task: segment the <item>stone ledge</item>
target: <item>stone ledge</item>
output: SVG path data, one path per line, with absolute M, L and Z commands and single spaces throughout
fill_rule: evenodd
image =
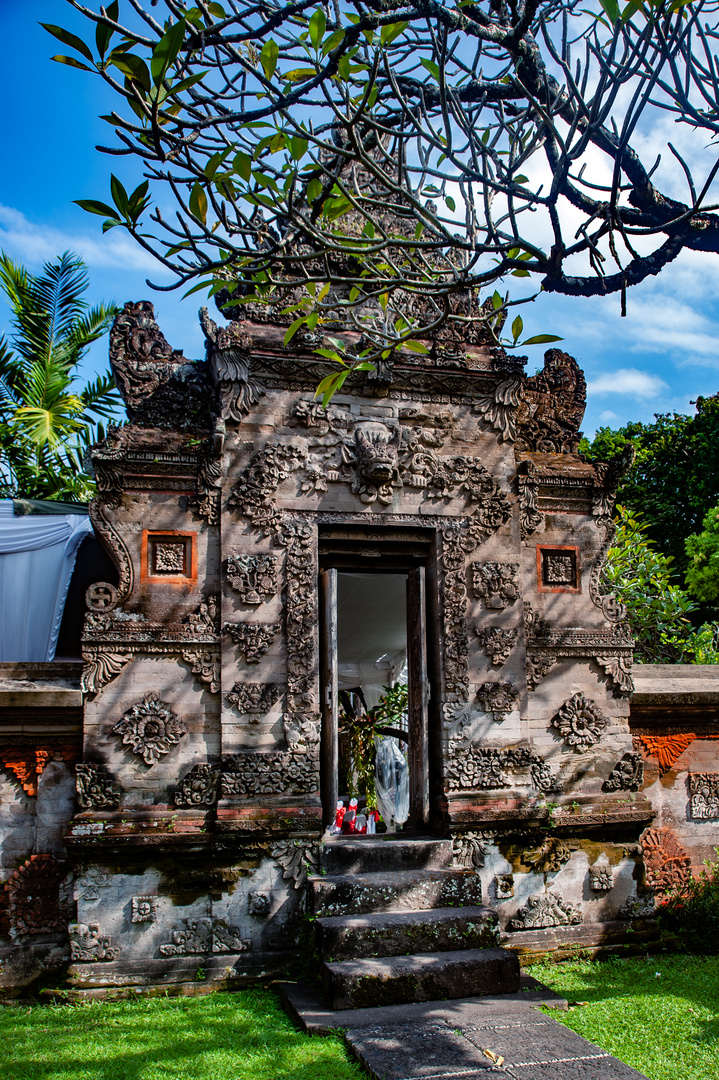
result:
M 555 960 L 576 958 L 579 953 L 584 957 L 596 958 L 614 953 L 625 954 L 648 951 L 660 944 L 660 933 L 658 927 L 650 920 L 616 920 L 603 923 L 592 923 L 513 932 L 502 932 L 500 939 L 502 946 L 518 954 L 521 964 L 533 963 L 545 957 Z

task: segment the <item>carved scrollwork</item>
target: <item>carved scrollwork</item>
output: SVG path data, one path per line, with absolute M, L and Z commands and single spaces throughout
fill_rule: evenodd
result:
M 126 652 L 105 651 L 102 647 L 85 646 L 83 650 L 83 668 L 81 682 L 81 687 L 83 694 L 96 694 L 121 671 L 124 666 L 132 660 L 133 654 Z
M 275 683 L 244 683 L 236 682 L 226 698 L 228 704 L 235 707 L 240 715 L 247 716 L 251 723 L 259 723 L 262 717 L 267 714 L 280 697 L 283 688 Z
M 177 718 L 166 704 L 160 701 L 154 694 L 150 694 L 140 702 L 133 705 L 113 727 L 112 732 L 122 737 L 122 743 L 126 745 L 148 765 L 154 765 L 176 745 L 185 732 Z
M 531 786 L 543 792 L 555 790 L 556 779 L 551 773 L 548 765 L 542 758 L 527 747 L 502 748 L 492 747 L 478 747 L 462 739 L 450 740 L 445 757 L 445 780 L 448 791 L 488 790 L 506 788 L 511 786 L 506 771 L 529 768 Z
M 543 514 L 538 510 L 538 500 L 539 492 L 537 483 L 533 476 L 520 473 L 517 478 L 518 482 L 520 526 L 521 540 L 528 540 L 537 529 L 542 525 L 544 518 Z
M 580 751 L 586 751 L 599 740 L 601 733 L 606 726 L 607 721 L 598 708 L 581 693 L 576 693 L 562 705 L 551 722 L 569 745 Z
M 641 754 L 635 751 L 631 751 L 624 754 L 602 786 L 602 791 L 607 792 L 624 790 L 635 791 L 641 790 L 644 774 L 644 764 Z
M 491 713 L 495 721 L 504 720 L 509 713 L 516 709 L 519 698 L 519 691 L 511 683 L 502 683 L 484 682 L 477 691 L 477 700 L 485 713 Z
M 121 487 L 111 492 L 103 492 L 99 484 L 100 491 L 97 497 L 90 501 L 89 516 L 95 532 L 117 567 L 119 580 L 117 587 L 104 583 L 97 583 L 95 589 L 102 585 L 112 599 L 111 604 L 104 605 L 103 610 L 109 610 L 123 604 L 129 597 L 134 587 L 134 569 L 129 551 L 121 535 L 107 517 L 106 508 L 119 504 Z M 95 466 L 97 472 L 97 460 Z
M 249 361 L 252 344 L 251 338 L 240 322 L 234 321 L 219 327 L 210 317 L 206 307 L 201 307 L 200 312 L 200 323 L 205 336 L 207 356 L 213 378 L 219 386 L 223 417 L 228 417 L 239 422 L 266 392 L 264 386 L 249 374 Z
M 690 796 L 689 813 L 691 818 L 695 820 L 709 820 L 719 818 L 719 773 L 690 773 L 688 779 Z
M 281 628 L 281 623 L 266 624 L 252 623 L 235 623 L 227 622 L 224 626 L 224 632 L 229 634 L 245 658 L 246 662 L 252 664 L 259 663 L 270 647 Z
M 674 832 L 669 828 L 650 828 L 643 833 L 640 839 L 642 847 L 646 885 L 660 895 L 687 884 L 692 878 L 690 858 L 679 842 Z
M 473 563 L 472 568 L 472 583 L 475 596 L 484 600 L 485 606 L 489 609 L 502 609 L 516 601 L 519 596 L 519 585 L 518 578 L 519 564 L 513 563 Z
M 493 839 L 492 834 L 487 832 L 468 831 L 452 835 L 453 862 L 455 866 L 471 869 L 479 869 L 484 867 L 485 861 L 487 844 Z
M 547 650 L 528 648 L 526 654 L 526 663 L 527 683 L 529 690 L 534 690 L 536 687 L 546 676 L 559 659 L 557 652 Z
M 120 955 L 120 948 L 112 945 L 112 938 L 101 933 L 99 924 L 95 923 L 88 924 L 74 923 L 68 927 L 72 962 L 107 962 L 116 960 Z
M 78 763 L 76 767 L 76 786 L 78 802 L 82 809 L 114 809 L 119 805 L 121 796 L 120 790 L 114 788 L 114 779 L 105 766 L 89 763 Z
M 500 666 L 508 660 L 510 654 L 518 639 L 518 630 L 493 627 L 475 627 L 475 633 L 482 647 L 494 666 Z
M 235 796 L 247 798 L 268 794 L 310 794 L 317 791 L 319 786 L 319 762 L 316 755 L 303 749 L 299 751 L 247 752 L 230 756 L 223 760 L 221 776 L 221 794 L 223 798 Z
M 571 858 L 571 850 L 564 841 L 556 837 L 550 837 L 545 839 L 537 849 L 526 852 L 522 855 L 522 862 L 538 874 L 557 873 L 561 868 Z
M 172 941 L 159 946 L 160 953 L 164 956 L 227 954 L 247 951 L 251 946 L 251 941 L 241 938 L 239 929 L 228 925 L 217 919 L 210 917 L 200 917 L 193 920 L 185 920 L 185 927 L 171 932 Z
M 475 412 L 479 414 L 486 423 L 499 433 L 499 442 L 514 442 L 516 437 L 516 430 L 517 408 L 522 399 L 522 376 L 515 373 L 510 373 L 496 383 L 491 393 L 478 395 L 473 407 Z
M 548 928 L 558 926 L 578 924 L 582 922 L 582 915 L 561 898 L 550 892 L 548 893 L 531 896 L 524 907 L 508 922 L 507 930 L 516 931 Z
M 306 885 L 308 873 L 317 873 L 319 865 L 319 851 L 316 843 L 302 840 L 285 840 L 272 847 L 272 856 L 281 870 L 283 879 L 291 881 L 295 890 L 300 890 Z
M 247 554 L 229 555 L 226 561 L 226 571 L 228 580 L 232 588 L 240 594 L 240 600 L 245 604 L 258 605 L 272 598 L 277 593 L 277 560 L 273 555 L 259 553 Z
M 217 801 L 220 773 L 219 766 L 208 763 L 197 763 L 192 768 L 189 773 L 185 775 L 175 789 L 174 800 L 176 806 L 189 808 L 214 806 Z
M 211 693 L 218 693 L 220 689 L 221 661 L 219 649 L 200 645 L 180 649 L 180 654 L 183 660 L 190 665 L 191 670 L 208 688 Z
M 286 548 L 286 581 L 285 625 L 287 656 L 287 685 L 284 723 L 286 743 L 292 749 L 302 744 L 314 750 L 319 740 L 319 719 L 315 695 L 316 658 L 315 653 L 315 631 L 318 617 L 316 587 L 317 575 L 316 530 L 308 525 L 285 521 L 277 533 L 277 541 Z

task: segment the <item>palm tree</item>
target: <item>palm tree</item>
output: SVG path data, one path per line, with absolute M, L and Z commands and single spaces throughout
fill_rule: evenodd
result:
M 118 308 L 104 304 L 91 308 L 83 298 L 88 286 L 88 273 L 82 260 L 68 251 L 56 263 L 47 263 L 36 277 L 1 252 L 0 256 L 0 286 L 11 308 L 13 336 L 10 344 L 0 336 L 0 496 L 77 501 L 87 501 L 94 492 L 94 485 L 82 466 L 85 448 L 104 434 L 102 419 L 111 419 L 120 402 L 110 371 L 79 388 L 77 369 L 90 344 L 106 333 Z

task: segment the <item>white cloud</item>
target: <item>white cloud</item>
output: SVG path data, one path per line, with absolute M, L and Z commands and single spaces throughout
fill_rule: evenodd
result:
M 15 260 L 34 268 L 68 250 L 78 254 L 90 268 L 109 268 L 125 272 L 141 272 L 157 279 L 167 279 L 168 272 L 121 229 L 114 230 L 102 236 L 66 232 L 62 230 L 32 223 L 19 210 L 0 204 L 0 244 Z
M 653 399 L 669 389 L 668 385 L 659 377 L 633 368 L 622 368 L 611 372 L 607 372 L 588 382 L 587 387 L 588 393 L 598 395 L 615 394 L 629 396 L 642 400 Z
M 599 419 L 602 423 L 606 424 L 610 424 L 620 420 L 620 416 L 616 413 L 611 410 L 603 410 L 599 415 Z

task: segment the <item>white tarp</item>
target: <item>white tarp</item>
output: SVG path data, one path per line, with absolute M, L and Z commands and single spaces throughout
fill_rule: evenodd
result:
M 0 500 L 0 661 L 49 661 L 54 658 L 65 602 L 79 545 L 93 531 L 88 516 L 73 514 L 15 516 L 13 509 L 13 500 Z

